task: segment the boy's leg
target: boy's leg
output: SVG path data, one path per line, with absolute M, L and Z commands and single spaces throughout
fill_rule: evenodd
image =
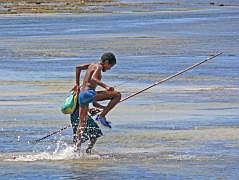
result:
M 77 141 L 77 131 L 79 124 L 79 107 L 76 107 L 76 110 L 71 114 L 70 115 L 71 123 L 73 131 L 73 143 L 75 144 Z
M 93 147 L 97 140 L 97 138 L 91 138 L 87 148 L 86 150 L 87 151 L 85 152 L 90 154 Z
M 110 100 L 110 102 L 108 104 L 103 110 L 100 115 L 101 117 L 105 117 L 110 110 L 115 107 L 116 104 L 120 102 L 121 96 L 121 94 L 119 92 L 115 91 L 97 91 L 95 96 L 94 101 L 99 101 Z
M 81 107 L 80 108 L 80 114 L 79 116 L 80 122 L 77 129 L 77 139 L 76 146 L 77 150 L 80 150 L 81 144 L 81 138 L 84 131 L 86 125 L 86 121 L 88 114 L 87 115 L 88 111 L 88 106 L 83 106 Z

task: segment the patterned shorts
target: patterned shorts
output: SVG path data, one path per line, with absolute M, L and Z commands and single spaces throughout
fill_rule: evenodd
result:
M 89 116 L 88 117 L 85 129 L 81 138 L 81 142 L 83 143 L 90 139 L 97 138 L 101 137 L 103 134 L 101 130 L 97 124 L 92 118 L 93 117 Z M 72 128 L 73 128 L 73 142 L 76 142 L 77 138 L 76 133 L 79 122 L 79 111 L 77 107 L 77 110 L 73 113 L 70 115 Z

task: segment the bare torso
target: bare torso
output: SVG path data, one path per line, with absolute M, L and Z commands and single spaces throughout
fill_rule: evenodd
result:
M 83 91 L 90 89 L 96 89 L 97 85 L 92 79 L 93 76 L 99 80 L 101 80 L 102 76 L 101 73 L 102 65 L 98 63 L 93 63 L 95 64 L 90 64 L 86 72 L 83 82 L 81 89 Z M 100 68 L 100 72 L 99 70 Z

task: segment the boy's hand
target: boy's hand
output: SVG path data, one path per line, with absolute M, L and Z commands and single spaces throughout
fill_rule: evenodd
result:
M 94 116 L 100 112 L 101 112 L 101 110 L 96 108 L 91 108 L 90 110 L 89 108 L 89 113 L 93 116 Z
M 114 87 L 107 87 L 106 90 L 109 91 L 114 91 Z
M 72 89 L 72 91 L 76 94 L 78 94 L 80 91 L 80 86 L 76 84 Z

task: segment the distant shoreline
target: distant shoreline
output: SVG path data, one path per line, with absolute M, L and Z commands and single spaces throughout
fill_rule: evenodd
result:
M 104 10 L 103 6 L 106 5 L 118 5 L 120 4 L 115 1 L 111 0 L 67 0 L 67 2 L 64 0 L 53 0 L 49 1 L 43 0 L 1 0 L 0 5 L 0 14 L 28 14 L 53 13 L 83 13 L 100 12 L 104 12 Z
M 52 1 L 46 0 L 1 0 L 0 5 L 0 14 L 38 14 L 66 14 L 70 13 L 71 14 L 94 13 L 109 13 L 122 11 L 127 12 L 146 12 L 159 11 L 157 10 L 164 11 L 173 11 L 177 10 L 181 11 L 212 7 L 219 7 L 228 6 L 239 7 L 239 5 L 234 3 L 228 2 L 225 4 L 217 2 L 194 3 L 190 3 L 190 1 L 181 2 L 175 1 L 164 2 L 158 1 L 160 2 L 147 3 L 147 1 L 140 1 L 125 3 L 128 1 L 114 0 L 54 0 L 50 0 Z

